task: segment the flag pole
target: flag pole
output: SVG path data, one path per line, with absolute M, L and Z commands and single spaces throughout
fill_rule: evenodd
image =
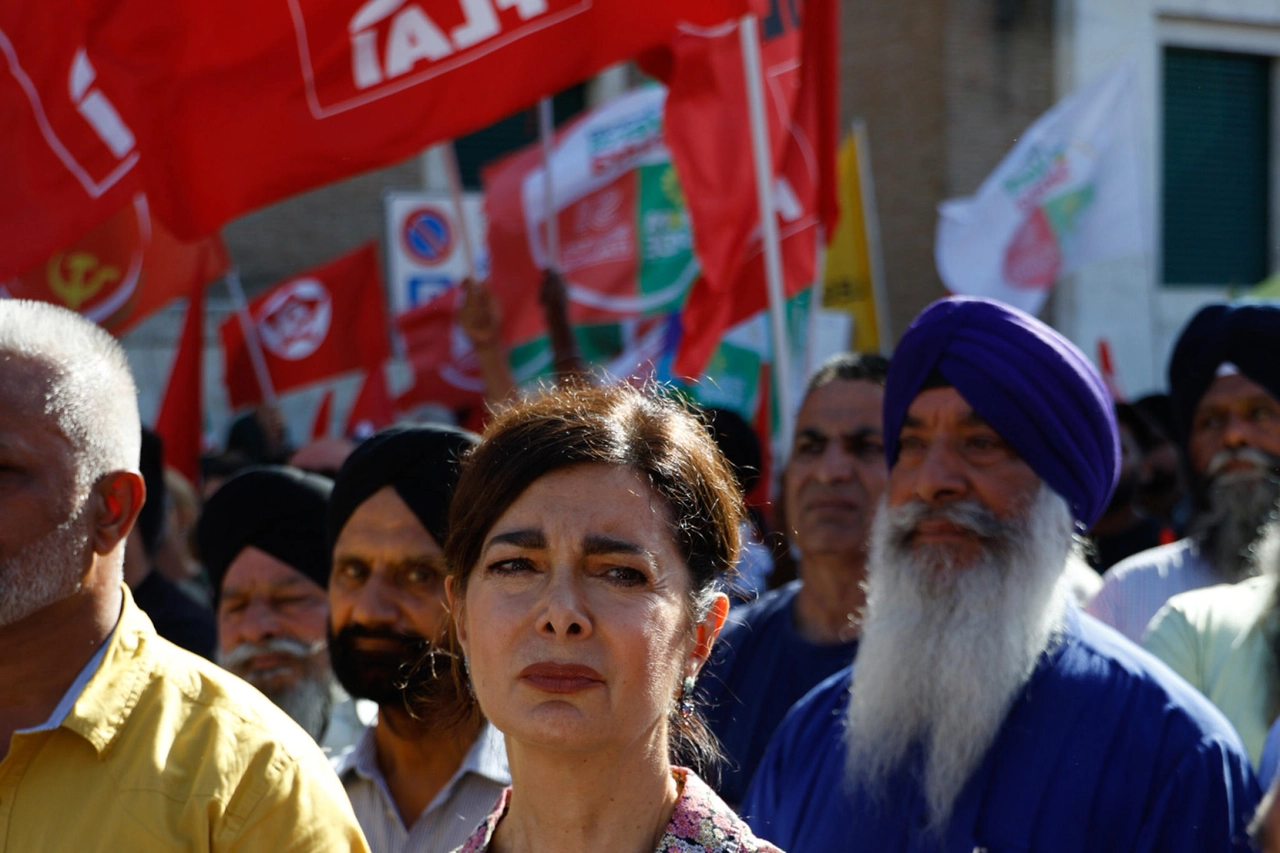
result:
M 470 232 L 463 204 L 463 196 L 462 185 L 454 142 L 450 141 L 442 144 L 450 195 L 454 208 L 458 228 L 465 257 L 467 278 L 476 281 L 476 269 Z
M 771 163 L 768 126 L 765 111 L 760 50 L 757 18 L 748 14 L 741 19 L 739 28 L 749 111 L 756 189 L 761 223 L 774 364 L 774 386 L 779 413 L 779 461 L 784 464 L 791 446 L 794 412 L 792 406 L 791 369 L 780 244 L 773 195 L 774 178 Z
M 826 240 L 823 225 L 819 222 L 815 227 L 816 231 L 815 250 L 814 281 L 810 288 L 810 296 L 805 345 L 804 368 L 805 378 L 812 374 L 817 366 L 814 362 L 814 351 L 816 343 L 819 321 L 819 313 L 822 309 L 825 286 Z
M 246 346 L 257 381 L 266 403 L 274 405 L 277 399 L 255 324 L 250 313 L 239 275 L 238 267 L 232 267 L 227 276 L 227 282 L 234 308 L 246 342 Z
M 552 148 L 554 136 L 553 102 L 550 97 L 540 99 L 538 107 L 539 133 L 544 175 L 544 199 L 546 226 L 547 256 L 549 269 L 556 273 L 560 272 L 560 253 L 557 216 L 552 175 Z
M 877 328 L 877 337 L 881 354 L 888 356 L 892 351 L 892 336 L 890 325 L 881 238 L 870 159 L 870 146 L 866 120 L 857 117 L 852 126 L 858 174 L 860 199 L 868 248 L 868 263 L 872 287 L 873 305 Z

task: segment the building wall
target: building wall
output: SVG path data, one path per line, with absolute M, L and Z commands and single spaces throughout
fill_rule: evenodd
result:
M 944 294 L 933 263 L 932 247 L 936 205 L 947 191 L 948 177 L 946 88 L 945 84 L 947 0 L 917 0 L 907 3 L 887 3 L 880 0 L 843 0 L 841 7 L 840 71 L 841 77 L 840 117 L 844 128 L 857 116 L 867 121 L 878 213 L 880 220 L 891 329 L 895 339 L 925 304 Z
M 841 120 L 845 127 L 857 116 L 867 121 L 893 334 L 896 339 L 912 318 L 929 302 L 945 294 L 935 266 L 933 250 L 938 204 L 947 198 L 971 194 L 1017 140 L 1021 132 L 1054 103 L 1054 0 L 923 0 L 913 3 L 886 4 L 864 0 L 843 0 L 841 11 Z
M 1056 301 L 1060 328 L 1088 352 L 1100 337 L 1111 341 L 1123 387 L 1133 396 L 1165 387 L 1167 364 L 1177 334 L 1190 316 L 1204 303 L 1228 297 L 1227 288 L 1219 286 L 1165 286 L 1159 271 L 1160 240 L 1162 51 L 1167 46 L 1234 51 L 1280 57 L 1280 7 L 1272 0 L 1064 0 L 1056 36 L 1060 58 L 1056 72 L 1057 89 L 1063 93 L 1088 82 L 1123 61 L 1132 61 L 1137 73 L 1138 129 L 1145 158 L 1153 257 L 1095 265 L 1059 286 Z M 1274 161 L 1278 148 L 1272 132 L 1273 175 L 1280 172 Z

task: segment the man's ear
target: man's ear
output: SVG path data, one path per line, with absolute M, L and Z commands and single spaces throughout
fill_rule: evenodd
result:
M 101 477 L 91 490 L 90 500 L 94 502 L 93 515 L 93 546 L 95 553 L 105 556 L 110 553 L 126 539 L 132 529 L 146 498 L 146 487 L 141 474 L 128 471 L 115 471 Z

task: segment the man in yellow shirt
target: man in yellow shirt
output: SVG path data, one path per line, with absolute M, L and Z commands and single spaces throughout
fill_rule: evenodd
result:
M 342 788 L 314 743 L 288 717 L 243 682 L 160 638 L 121 582 L 124 543 L 146 495 L 138 467 L 140 430 L 135 387 L 123 352 L 108 334 L 70 311 L 41 303 L 0 299 L 0 670 L 0 851 L 172 851 L 176 850 L 367 851 Z

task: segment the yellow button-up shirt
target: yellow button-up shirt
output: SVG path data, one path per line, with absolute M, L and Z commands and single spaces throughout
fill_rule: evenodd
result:
M 262 851 L 266 853 L 368 851 L 341 784 L 317 745 L 287 716 L 253 688 L 210 663 L 161 639 L 125 589 L 121 618 L 106 647 L 103 659 L 64 719 L 54 728 L 15 733 L 0 769 L 0 853 L 119 851 Z

